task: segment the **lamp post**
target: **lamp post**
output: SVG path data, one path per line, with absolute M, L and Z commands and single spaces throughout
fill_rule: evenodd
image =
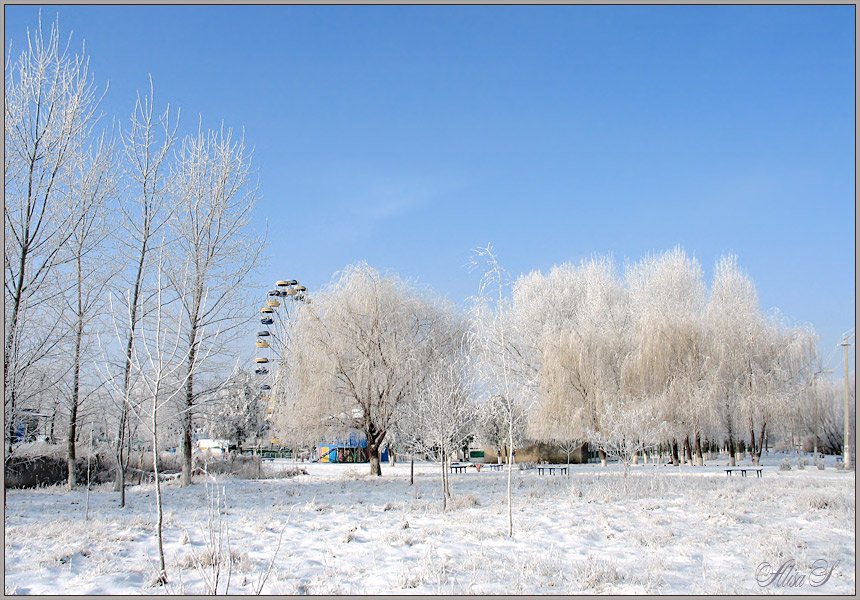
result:
M 851 344 L 847 334 L 840 345 L 843 347 L 844 353 L 844 448 L 844 453 L 843 455 L 844 467 L 847 471 L 851 468 L 850 427 L 850 422 L 849 399 L 850 395 L 849 382 L 849 349 Z

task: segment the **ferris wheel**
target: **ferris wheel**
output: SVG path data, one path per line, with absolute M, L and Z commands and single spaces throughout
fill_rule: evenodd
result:
M 308 301 L 306 294 L 307 289 L 296 280 L 277 280 L 274 289 L 268 291 L 264 305 L 259 310 L 261 327 L 257 332 L 255 346 L 257 353 L 255 360 L 255 373 L 259 380 L 259 387 L 263 394 L 263 400 L 266 405 L 266 418 L 269 422 L 273 418 L 279 371 L 278 367 L 285 354 L 289 336 L 288 325 L 293 317 L 297 302 L 304 303 Z

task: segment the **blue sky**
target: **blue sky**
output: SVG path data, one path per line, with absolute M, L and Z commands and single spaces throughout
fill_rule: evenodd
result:
M 763 308 L 777 307 L 793 322 L 814 324 L 831 367 L 841 368 L 835 349 L 842 333 L 854 326 L 855 220 L 854 179 L 854 8 L 850 6 L 524 7 L 50 6 L 42 8 L 43 20 L 59 15 L 62 31 L 74 33 L 74 48 L 85 39 L 96 81 L 111 83 L 103 108 L 107 115 L 125 118 L 152 73 L 158 98 L 181 108 L 186 132 L 202 113 L 205 125 L 244 127 L 260 181 L 259 225 L 269 224 L 269 260 L 260 271 L 261 298 L 270 279 L 295 277 L 314 290 L 328 282 L 334 272 L 360 259 L 417 281 L 460 303 L 477 291 L 479 275 L 466 269 L 471 249 L 491 241 L 513 275 L 600 253 L 612 253 L 619 262 L 679 245 L 702 262 L 709 279 L 717 257 L 733 252 L 756 283 Z M 36 24 L 38 7 L 5 6 L 5 37 L 16 55 L 26 28 Z

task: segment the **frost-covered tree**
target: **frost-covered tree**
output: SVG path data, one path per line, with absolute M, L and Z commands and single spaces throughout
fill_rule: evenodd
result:
M 421 387 L 423 380 L 436 360 L 445 337 L 444 323 L 450 308 L 442 300 L 429 297 L 394 275 L 384 275 L 366 264 L 361 263 L 345 269 L 331 285 L 314 295 L 313 302 L 297 311 L 294 352 L 291 363 L 297 392 L 295 417 L 307 431 L 344 433 L 358 430 L 366 436 L 371 475 L 382 475 L 379 454 L 398 413 Z
M 420 439 L 425 450 L 438 453 L 441 465 L 442 503 L 443 511 L 447 506 L 447 499 L 451 494 L 448 476 L 451 459 L 462 446 L 473 436 L 478 415 L 472 396 L 468 356 L 468 345 L 464 338 L 464 328 L 453 326 L 447 335 L 439 335 L 440 349 L 437 359 L 427 365 L 428 371 L 406 411 L 414 413 L 414 422 L 421 433 Z
M 471 335 L 471 352 L 477 387 L 481 391 L 484 402 L 491 410 L 500 412 L 504 420 L 504 436 L 507 442 L 507 484 L 508 536 L 513 537 L 513 506 L 512 483 L 513 457 L 516 432 L 526 426 L 526 418 L 536 398 L 536 362 L 530 350 L 529 337 L 524 331 L 524 321 L 517 316 L 512 301 L 507 295 L 511 282 L 509 276 L 497 259 L 490 245 L 475 251 L 472 260 L 474 266 L 486 269 L 483 274 L 478 295 L 474 300 L 471 313 L 472 330 Z
M 711 400 L 727 440 L 730 464 L 736 464 L 736 443 L 742 434 L 745 424 L 741 413 L 745 395 L 752 393 L 752 360 L 756 342 L 760 339 L 764 324 L 759 309 L 755 287 L 751 279 L 740 271 L 735 257 L 726 257 L 717 262 L 706 313 L 706 329 L 708 337 L 712 341 L 711 350 L 714 360 L 712 395 Z
M 73 259 L 65 248 L 83 211 L 68 209 L 77 206 L 73 185 L 76 167 L 97 122 L 97 111 L 100 100 L 84 53 L 73 54 L 61 39 L 58 21 L 53 23 L 48 32 L 43 32 L 41 20 L 35 30 L 28 33 L 23 51 L 5 64 L 4 159 L 4 302 L 4 404 L 10 453 L 15 424 L 22 396 L 41 386 L 28 379 L 31 372 L 44 371 L 37 363 L 54 358 L 58 344 L 70 333 L 63 328 L 61 314 L 50 315 L 51 299 L 68 288 L 67 282 L 59 278 L 55 269 Z
M 268 429 L 268 423 L 265 418 L 266 408 L 261 391 L 255 382 L 252 374 L 239 370 L 232 375 L 214 394 L 215 398 L 206 403 L 206 426 L 210 436 L 235 441 L 240 449 L 245 440 L 258 440 Z
M 629 383 L 629 393 L 643 401 L 666 423 L 674 462 L 678 463 L 678 441 L 683 440 L 684 458 L 692 462 L 691 433 L 695 444 L 695 461 L 702 465 L 701 435 L 707 416 L 705 399 L 708 389 L 707 343 L 703 320 L 706 297 L 706 290 L 701 267 L 695 259 L 689 258 L 679 247 L 667 252 L 649 256 L 634 264 L 628 266 L 625 278 L 628 291 L 632 325 L 632 354 L 626 364 Z
M 604 409 L 604 420 L 601 430 L 589 432 L 589 438 L 611 457 L 616 459 L 624 466 L 624 478 L 628 476 L 630 466 L 638 455 L 657 446 L 667 433 L 667 424 L 657 416 L 646 399 L 629 399 L 608 403 Z
M 163 536 L 163 518 L 164 512 L 159 463 L 159 449 L 160 411 L 173 403 L 184 391 L 185 379 L 192 375 L 211 350 L 216 340 L 211 337 L 204 338 L 211 344 L 200 347 L 194 363 L 187 363 L 189 348 L 183 343 L 182 326 L 183 316 L 179 308 L 179 301 L 187 287 L 193 285 L 189 272 L 180 275 L 172 271 L 170 279 L 175 288 L 167 285 L 167 272 L 169 268 L 165 260 L 163 239 L 155 266 L 153 309 L 141 319 L 136 341 L 132 348 L 130 367 L 134 374 L 135 392 L 141 395 L 141 402 L 129 402 L 129 411 L 149 435 L 152 444 L 156 507 L 156 532 L 159 563 L 159 569 L 154 583 L 161 586 L 167 583 Z M 117 376 L 108 380 L 117 395 L 124 395 L 123 381 Z
M 114 258 L 122 267 L 118 276 L 114 278 L 109 305 L 117 346 L 103 346 L 102 351 L 108 358 L 111 372 L 120 371 L 122 388 L 112 388 L 110 408 L 115 420 L 114 454 L 116 466 L 115 489 L 120 492 L 120 506 L 125 506 L 125 473 L 128 463 L 132 423 L 129 418 L 131 391 L 135 384 L 132 362 L 138 327 L 146 312 L 153 309 L 152 299 L 157 296 L 159 289 L 153 280 L 155 270 L 153 258 L 159 251 L 158 243 L 167 234 L 167 224 L 174 214 L 168 198 L 168 161 L 174 142 L 177 125 L 168 106 L 161 112 L 156 112 L 152 79 L 148 95 L 138 95 L 130 117 L 120 135 L 122 150 L 122 191 L 117 204 L 119 224 L 111 241 L 116 254 Z
M 584 260 L 578 265 L 566 264 L 552 269 L 548 275 L 532 274 L 518 281 L 514 293 L 518 316 L 532 347 L 537 347 L 539 359 L 538 379 L 540 392 L 533 421 L 533 436 L 543 440 L 582 438 L 586 432 L 602 431 L 603 407 L 609 401 L 615 401 L 625 389 L 625 365 L 630 353 L 630 321 L 627 291 L 617 277 L 613 263 L 609 257 Z M 597 444 L 602 464 L 606 464 L 605 450 Z
M 91 378 L 92 369 L 83 368 L 90 363 L 90 342 L 93 337 L 93 329 L 99 325 L 98 318 L 105 308 L 104 291 L 112 274 L 116 271 L 108 257 L 107 239 L 109 231 L 108 202 L 115 193 L 116 176 L 113 170 L 114 154 L 112 145 L 101 137 L 89 151 L 78 153 L 71 190 L 76 199 L 69 208 L 70 212 L 79 212 L 73 220 L 72 231 L 66 250 L 70 255 L 70 267 L 67 274 L 73 283 L 66 297 L 71 318 L 66 324 L 72 332 L 71 369 L 67 400 L 68 417 L 67 440 L 67 479 L 69 490 L 75 486 L 76 444 L 78 415 L 81 404 L 101 386 Z
M 176 208 L 176 218 L 173 222 L 173 243 L 175 272 L 190 272 L 192 285 L 185 289 L 181 299 L 185 316 L 184 332 L 188 348 L 189 375 L 186 379 L 185 406 L 182 415 L 182 485 L 190 484 L 192 457 L 192 423 L 200 401 L 210 390 L 204 389 L 191 371 L 191 365 L 197 364 L 198 347 L 207 342 L 201 336 L 204 331 L 225 343 L 236 338 L 242 325 L 246 325 L 252 315 L 244 286 L 252 269 L 256 266 L 263 242 L 250 234 L 249 228 L 257 191 L 251 179 L 251 157 L 243 138 L 235 139 L 231 130 L 205 131 L 201 125 L 197 134 L 184 139 L 174 167 L 172 192 Z

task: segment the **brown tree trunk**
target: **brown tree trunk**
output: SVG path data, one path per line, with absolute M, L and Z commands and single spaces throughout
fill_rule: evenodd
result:
M 766 434 L 766 422 L 763 421 L 758 441 L 758 444 L 753 446 L 751 452 L 752 452 L 753 462 L 754 465 L 759 465 L 763 449 L 764 449 L 764 442 Z
M 677 440 L 673 438 L 671 444 L 670 443 L 671 448 L 671 452 L 672 462 L 673 466 L 678 466 L 680 463 L 679 454 L 679 450 Z
M 728 439 L 727 446 L 729 457 L 729 461 L 730 466 L 736 466 L 735 445 L 733 438 L 732 439 L 731 434 Z
M 379 448 L 375 443 L 368 442 L 368 454 L 370 465 L 370 475 L 382 476 Z
M 605 467 L 606 465 L 607 467 L 607 456 L 605 452 L 602 448 L 598 447 L 598 454 L 601 466 Z
M 410 485 L 414 485 L 414 453 L 411 454 L 410 471 Z
M 696 456 L 695 464 L 698 466 L 704 466 L 704 461 L 703 457 L 701 441 L 700 433 L 698 430 L 695 434 L 695 458 Z
M 692 452 L 689 435 L 685 435 L 684 442 L 684 455 L 686 463 L 692 465 L 693 463 L 692 456 Z

